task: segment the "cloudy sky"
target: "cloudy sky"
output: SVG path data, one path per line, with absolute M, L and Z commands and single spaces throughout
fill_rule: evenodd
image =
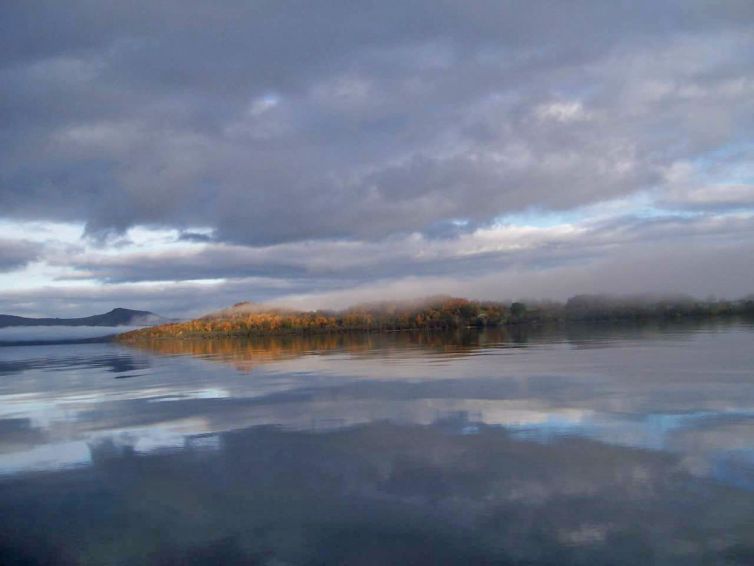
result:
M 10 0 L 0 3 L 0 312 L 34 315 L 81 315 L 119 306 L 150 309 L 168 316 L 189 316 L 246 299 L 330 307 L 378 297 L 404 297 L 443 292 L 485 298 L 565 297 L 580 292 L 676 292 L 733 297 L 754 293 L 754 4 L 751 0 L 395 1 L 180 0 L 106 1 Z

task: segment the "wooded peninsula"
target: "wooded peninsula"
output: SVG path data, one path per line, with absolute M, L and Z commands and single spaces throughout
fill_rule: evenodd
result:
M 377 332 L 408 330 L 441 330 L 494 327 L 513 325 L 560 323 L 572 321 L 606 321 L 726 317 L 735 316 L 754 317 L 754 296 L 734 301 L 709 299 L 702 301 L 687 297 L 660 298 L 578 295 L 564 303 L 551 301 L 502 303 L 443 296 L 414 301 L 368 303 L 337 311 L 322 310 L 304 311 L 279 308 L 269 308 L 251 303 L 241 303 L 194 320 L 159 325 L 121 334 L 117 339 L 124 342 L 167 338 L 210 338 L 362 331 Z

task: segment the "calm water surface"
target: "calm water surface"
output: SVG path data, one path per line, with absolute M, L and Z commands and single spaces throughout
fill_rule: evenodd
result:
M 0 564 L 754 564 L 754 325 L 737 323 L 574 327 L 564 329 L 452 334 L 408 334 L 153 343 L 136 348 L 112 344 L 0 347 Z

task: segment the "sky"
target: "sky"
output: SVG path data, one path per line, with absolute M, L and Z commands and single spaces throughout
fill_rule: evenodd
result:
M 578 293 L 673 293 L 736 298 L 754 293 L 754 3 L 749 0 L 398 1 L 178 0 L 10 0 L 0 3 L 0 313 L 78 317 L 119 307 L 151 310 L 172 317 L 193 316 L 245 300 L 312 308 L 335 308 L 375 298 L 407 298 L 442 293 L 489 299 L 565 298 Z

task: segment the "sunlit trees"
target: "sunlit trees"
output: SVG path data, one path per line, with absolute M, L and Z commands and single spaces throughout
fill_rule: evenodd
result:
M 224 337 L 320 333 L 359 331 L 442 330 L 472 327 L 480 328 L 516 324 L 541 324 L 565 321 L 667 319 L 740 315 L 754 315 L 754 300 L 750 297 L 740 301 L 698 301 L 685 297 L 654 299 L 581 295 L 570 299 L 564 304 L 553 302 L 515 302 L 509 305 L 499 302 L 470 300 L 444 296 L 411 302 L 385 302 L 360 305 L 341 311 L 299 311 L 250 307 L 245 304 L 191 321 L 161 325 L 121 335 L 121 339 L 125 341 L 147 338 Z

